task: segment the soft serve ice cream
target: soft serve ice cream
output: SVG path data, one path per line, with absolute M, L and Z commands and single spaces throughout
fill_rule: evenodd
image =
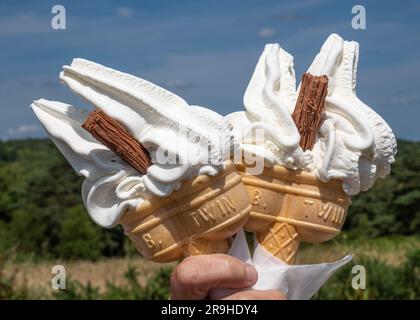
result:
M 253 75 L 244 95 L 245 112 L 237 112 L 226 116 L 234 126 L 234 133 L 242 143 L 243 152 L 258 154 L 265 159 L 266 166 L 281 165 L 290 169 L 314 172 L 320 181 L 327 182 L 334 179 L 343 180 L 343 190 L 351 196 L 370 188 L 378 177 L 384 178 L 389 172 L 397 149 L 396 140 L 390 128 L 382 118 L 356 96 L 355 92 L 357 67 L 359 52 L 357 43 L 345 41 L 336 34 L 332 34 L 326 41 L 307 72 L 317 76 L 326 75 L 329 79 L 325 110 L 313 149 L 304 151 L 299 145 L 300 137 L 292 116 L 299 90 L 295 90 L 295 78 L 292 56 L 277 44 L 267 44 L 258 62 Z M 255 134 L 256 128 L 264 131 L 264 142 L 256 141 Z
M 337 269 L 351 260 L 351 254 L 336 262 L 308 265 L 294 265 L 300 242 L 317 243 L 327 241 L 339 233 L 344 222 L 351 200 L 350 196 L 369 189 L 377 178 L 386 176 L 390 171 L 397 149 L 396 140 L 391 130 L 384 120 L 358 98 L 355 93 L 358 56 L 358 43 L 345 41 L 334 33 L 326 41 L 296 90 L 292 56 L 277 44 L 267 44 L 260 58 L 244 96 L 245 111 L 233 113 L 227 116 L 234 128 L 234 134 L 240 142 L 244 157 L 243 163 L 237 165 L 251 199 L 252 207 L 249 220 L 243 228 L 255 233 L 255 248 L 252 258 L 243 240 L 236 239 L 230 253 L 254 265 L 259 275 L 255 289 L 276 289 L 286 293 L 289 299 L 309 299 Z M 245 160 L 251 158 L 264 159 L 265 169 L 257 175 L 248 169 L 253 165 Z
M 241 147 L 245 155 L 254 154 L 263 159 L 266 166 L 271 166 L 275 164 L 280 164 L 292 168 L 309 168 L 311 158 L 309 154 L 305 154 L 299 146 L 300 136 L 291 116 L 296 99 L 295 76 L 293 65 L 293 57 L 285 51 L 277 44 L 267 44 L 258 62 L 253 75 L 244 95 L 244 104 L 247 112 L 235 112 L 226 117 L 233 124 L 235 136 L 242 143 Z M 258 139 L 259 135 L 263 139 Z
M 138 207 L 148 196 L 167 197 L 180 188 L 181 182 L 200 175 L 217 176 L 224 168 L 224 160 L 229 158 L 231 146 L 231 126 L 223 117 L 212 111 L 202 107 L 191 106 L 180 97 L 162 88 L 147 81 L 83 59 L 74 59 L 70 66 L 64 66 L 60 78 L 71 90 L 122 124 L 149 152 L 153 163 L 147 170 L 146 174 L 141 174 L 83 129 L 82 125 L 88 115 L 86 111 L 63 103 L 41 99 L 33 102 L 32 109 L 56 145 L 78 174 L 85 177 L 82 189 L 83 201 L 90 215 L 95 222 L 104 227 L 113 227 L 126 210 Z
M 324 240 L 336 234 L 344 221 L 351 196 L 369 189 L 377 178 L 388 175 L 396 153 L 396 141 L 392 131 L 383 119 L 357 97 L 355 93 L 358 50 L 358 43 L 345 41 L 334 33 L 326 41 L 308 71 L 314 76 L 327 76 L 329 81 L 322 118 L 312 148 L 302 148 L 300 131 L 292 116 L 301 90 L 296 88 L 292 56 L 277 44 L 267 44 L 244 95 L 245 112 L 235 112 L 225 118 L 203 107 L 191 106 L 178 96 L 145 80 L 81 59 L 75 59 L 70 66 L 65 66 L 59 78 L 74 92 L 123 125 L 133 137 L 150 153 L 151 163 L 145 174 L 141 174 L 81 127 L 89 113 L 69 105 L 42 99 L 33 102 L 32 108 L 56 145 L 64 155 L 77 173 L 85 177 L 82 189 L 83 200 L 92 219 L 103 227 L 112 227 L 123 219 L 132 240 L 157 261 L 171 261 L 183 255 L 178 251 L 195 242 L 198 247 L 230 237 L 243 225 L 252 206 L 260 206 L 261 212 L 257 214 L 271 229 L 255 231 L 265 234 L 267 242 L 260 244 L 258 239 L 252 259 L 244 237 L 240 232 L 229 253 L 256 266 L 259 276 L 255 289 L 279 289 L 293 299 L 308 299 L 341 266 L 351 260 L 350 255 L 337 262 L 328 264 L 293 266 L 279 260 L 266 248 L 276 242 L 282 241 L 281 249 L 293 258 L 302 234 L 307 231 L 311 240 L 322 233 L 311 233 L 316 220 L 327 235 Z M 254 155 L 263 160 L 267 175 L 252 182 L 251 202 L 232 165 L 226 170 L 226 163 L 236 145 L 233 140 L 238 141 L 245 156 Z M 288 210 L 298 203 L 304 210 L 291 210 L 298 214 L 301 221 L 273 210 L 269 214 L 270 204 L 282 206 Z M 211 223 L 223 224 L 227 216 L 236 226 L 230 230 L 218 229 L 212 236 L 206 233 Z M 212 189 L 207 177 L 218 177 L 217 187 Z M 156 198 L 164 204 L 158 208 L 147 199 Z M 271 194 L 266 203 L 263 195 L 265 185 Z M 174 234 L 182 234 L 174 244 L 170 243 Z M 181 191 L 180 202 L 171 196 Z M 130 209 L 137 213 L 131 216 L 123 214 Z M 204 241 L 195 241 L 200 234 L 205 236 Z M 194 180 L 183 189 L 183 182 Z M 296 201 L 286 200 L 290 194 Z

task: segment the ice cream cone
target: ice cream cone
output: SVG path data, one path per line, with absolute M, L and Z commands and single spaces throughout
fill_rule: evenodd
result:
M 313 243 L 323 242 L 331 239 L 339 233 L 345 220 L 348 208 L 351 203 L 351 198 L 342 190 L 342 180 L 333 180 L 327 183 L 320 182 L 313 173 L 290 170 L 277 164 L 271 168 L 265 168 L 263 173 L 257 176 L 246 174 L 246 165 L 240 164 L 236 168 L 242 176 L 243 182 L 251 200 L 252 207 L 249 220 L 244 227 L 246 231 L 255 232 L 258 241 L 264 248 L 283 261 L 289 264 L 293 264 L 301 241 Z
M 191 255 L 215 253 L 225 253 L 229 248 L 230 237 L 242 227 L 248 218 L 251 207 L 247 193 L 239 175 L 236 171 L 232 162 L 226 161 L 224 170 L 217 176 L 213 177 L 205 175 L 201 175 L 191 180 L 182 183 L 181 188 L 170 196 L 165 198 L 153 196 L 138 206 L 136 210 L 126 212 L 119 221 L 139 252 L 148 259 L 158 262 L 167 262 Z

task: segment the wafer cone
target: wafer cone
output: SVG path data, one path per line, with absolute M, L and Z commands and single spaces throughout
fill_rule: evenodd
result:
M 119 221 L 123 225 L 125 234 L 129 236 L 138 251 L 146 258 L 158 262 L 169 262 L 190 255 L 218 253 L 228 252 L 230 239 L 244 224 L 248 218 L 251 207 L 247 193 L 241 180 L 241 176 L 237 173 L 232 162 L 226 161 L 224 170 L 218 176 L 212 177 L 205 175 L 201 175 L 189 181 L 183 182 L 181 188 L 168 197 L 163 198 L 153 196 L 142 203 L 133 211 L 126 212 Z
M 314 174 L 306 172 L 290 170 L 282 166 L 276 165 L 271 168 L 265 168 L 262 174 L 257 176 L 246 174 L 246 166 L 240 163 L 237 167 L 238 172 L 242 175 L 242 179 L 251 200 L 252 207 L 249 220 L 244 227 L 246 231 L 255 232 L 258 242 L 271 253 L 289 265 L 294 263 L 299 245 L 301 241 L 313 243 L 323 242 L 331 239 L 339 233 L 345 220 L 348 208 L 351 203 L 351 198 L 342 190 L 342 182 L 338 180 L 333 180 L 327 183 L 320 182 Z

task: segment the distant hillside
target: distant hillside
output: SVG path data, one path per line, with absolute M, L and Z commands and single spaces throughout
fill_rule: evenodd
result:
M 0 249 L 14 248 L 19 253 L 30 253 L 47 257 L 78 258 L 96 259 L 103 255 L 111 256 L 124 253 L 124 236 L 119 228 L 112 230 L 105 230 L 97 226 L 90 220 L 82 203 L 80 192 L 82 178 L 77 175 L 51 141 L 44 139 L 35 140 L 20 140 L 4 142 L 0 142 Z
M 18 252 L 32 253 L 36 255 L 53 257 L 94 259 L 103 255 L 112 256 L 126 253 L 124 244 L 125 240 L 120 228 L 109 231 L 99 228 L 90 220 L 83 206 L 80 194 L 80 190 L 82 178 L 77 176 L 52 143 L 45 139 L 0 142 L 0 249 L 16 248 Z M 344 228 L 350 237 L 372 237 L 396 234 L 407 235 L 419 233 L 420 229 L 420 143 L 409 142 L 399 140 L 397 160 L 393 167 L 391 176 L 383 180 L 379 180 L 372 189 L 355 197 Z

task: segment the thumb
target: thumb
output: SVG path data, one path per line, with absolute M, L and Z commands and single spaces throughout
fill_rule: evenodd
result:
M 238 289 L 247 288 L 253 285 L 257 280 L 258 275 L 254 267 L 235 258 L 227 255 L 220 254 L 206 255 L 188 257 L 175 268 L 171 278 L 171 299 L 205 299 L 212 288 L 223 288 Z

